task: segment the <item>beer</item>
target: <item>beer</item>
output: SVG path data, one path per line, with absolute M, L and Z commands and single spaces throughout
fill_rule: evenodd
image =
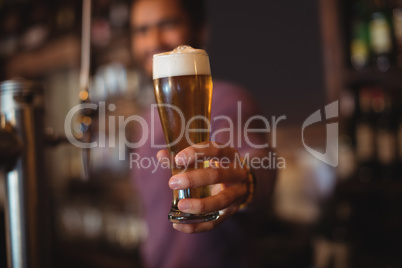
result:
M 155 94 L 159 113 L 165 138 L 170 155 L 174 157 L 177 153 L 189 146 L 202 142 L 209 141 L 211 100 L 212 98 L 212 80 L 211 76 L 208 56 L 204 50 L 194 49 L 187 46 L 181 46 L 170 52 L 154 55 L 153 73 Z M 202 198 L 210 196 L 210 186 L 181 190 L 174 190 L 173 195 L 172 208 L 169 214 L 169 221 L 179 223 L 194 223 L 207 221 L 217 219 L 220 213 L 216 212 L 200 215 L 191 214 L 182 212 L 178 209 L 177 205 L 180 200 L 186 198 Z M 172 175 L 182 172 L 187 172 L 193 169 L 204 167 L 203 162 L 198 161 L 190 167 L 179 167 L 173 164 L 172 169 Z
M 184 135 L 182 139 L 177 140 L 177 144 L 173 144 L 175 140 L 181 133 L 187 125 L 189 119 L 196 115 L 200 115 L 209 120 L 210 114 L 210 106 L 212 91 L 212 80 L 210 75 L 200 75 L 198 76 L 181 76 L 157 79 L 154 80 L 155 94 L 157 103 L 162 104 L 168 104 L 179 108 L 181 113 L 169 106 L 165 106 L 159 105 L 158 108 L 166 141 L 169 151 L 175 154 L 181 150 L 189 146 L 191 142 L 198 143 L 209 140 L 209 133 L 205 132 L 189 132 L 187 140 Z M 193 120 L 188 126 L 192 129 L 208 129 L 208 125 L 206 121 L 200 120 Z M 169 91 L 163 90 L 169 84 Z M 181 124 L 185 122 L 185 127 Z

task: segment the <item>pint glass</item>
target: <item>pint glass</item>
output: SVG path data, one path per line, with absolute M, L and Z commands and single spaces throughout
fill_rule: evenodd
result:
M 188 46 L 180 46 L 173 51 L 154 55 L 153 58 L 153 70 L 154 88 L 158 109 L 167 146 L 170 156 L 174 157 L 179 152 L 189 146 L 203 142 L 209 141 L 210 129 L 210 116 L 212 92 L 212 81 L 208 55 L 204 50 L 198 49 L 194 49 Z M 179 210 L 177 205 L 180 200 L 186 198 L 203 198 L 211 195 L 210 186 L 195 188 L 181 190 L 173 190 L 173 196 L 172 207 L 168 216 L 170 221 L 176 223 L 198 223 L 217 219 L 219 215 L 218 211 L 205 214 L 193 214 L 185 213 Z M 172 157 L 172 164 L 171 169 L 172 175 L 189 171 L 196 168 L 204 168 L 208 165 L 202 165 L 203 161 L 199 161 L 190 166 L 180 167 L 175 164 Z

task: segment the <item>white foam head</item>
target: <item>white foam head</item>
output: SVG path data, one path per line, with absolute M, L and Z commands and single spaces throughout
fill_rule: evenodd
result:
M 208 54 L 204 50 L 200 49 L 195 49 L 189 46 L 180 46 L 172 51 L 167 52 L 153 55 L 153 79 L 167 77 L 189 75 L 209 75 L 211 74 Z

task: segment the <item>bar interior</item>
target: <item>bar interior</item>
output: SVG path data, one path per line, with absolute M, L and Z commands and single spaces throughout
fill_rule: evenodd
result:
M 259 226 L 253 245 L 253 263 L 238 263 L 234 267 L 305 268 L 402 268 L 401 246 L 402 236 L 402 0 L 285 0 L 277 1 L 205 0 L 205 19 L 207 27 L 201 47 L 209 53 L 214 89 L 219 88 L 219 81 L 227 81 L 247 90 L 267 123 L 264 134 L 270 151 L 260 163 L 266 169 L 275 170 L 275 175 L 264 180 L 275 180 L 272 193 L 260 196 L 259 181 L 255 184 L 254 197 L 264 203 L 255 218 L 250 210 L 236 212 L 227 221 L 246 220 Z M 137 120 L 155 101 L 153 84 L 147 73 L 147 57 L 138 56 L 137 49 L 158 53 L 167 51 L 168 45 L 146 50 L 152 45 L 139 42 L 159 33 L 158 40 L 172 38 L 175 27 L 194 27 L 193 19 L 167 19 L 151 25 L 137 25 L 138 21 L 151 21 L 158 12 L 134 14 L 144 6 L 161 0 L 0 0 L 0 267 L 105 268 L 148 267 L 188 267 L 178 254 L 164 260 L 160 254 L 149 256 L 157 236 L 160 253 L 168 250 L 164 229 L 154 222 L 149 226 L 150 207 L 166 200 L 155 195 L 151 204 L 145 204 L 148 193 L 136 183 L 136 169 L 157 165 L 149 159 L 136 158 L 141 150 L 132 146 L 139 143 L 138 132 L 144 130 L 143 121 Z M 228 261 L 244 241 L 224 244 L 223 240 L 239 233 L 224 233 L 225 222 L 212 231 Z M 203 267 L 203 257 L 194 252 L 194 267 Z M 168 191 L 168 177 L 159 179 Z M 171 5 L 192 1 L 166 0 Z M 217 267 L 232 267 L 228 262 L 216 263 Z M 252 233 L 249 224 L 244 234 Z M 167 211 L 163 217 L 168 225 Z M 240 127 L 248 125 L 244 119 Z

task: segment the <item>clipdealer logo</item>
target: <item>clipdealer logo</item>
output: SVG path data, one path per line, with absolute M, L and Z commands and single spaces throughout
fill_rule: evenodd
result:
M 199 143 L 195 144 L 191 138 L 191 133 L 196 132 L 209 132 L 211 141 L 217 140 L 220 135 L 228 136 L 227 140 L 222 144 L 214 143 L 216 148 L 232 147 L 239 148 L 246 146 L 253 149 L 272 148 L 276 148 L 277 140 L 277 127 L 280 122 L 286 120 L 286 116 L 272 116 L 269 118 L 257 114 L 247 118 L 242 118 L 242 103 L 238 101 L 236 114 L 233 118 L 225 115 L 219 115 L 210 119 L 200 115 L 197 115 L 187 119 L 179 107 L 168 104 L 152 104 L 150 107 L 150 122 L 138 115 L 125 116 L 106 115 L 106 111 L 114 111 L 117 107 L 113 104 L 106 105 L 104 101 L 98 104 L 90 103 L 79 104 L 74 107 L 67 113 L 64 124 L 65 133 L 70 143 L 80 148 L 118 148 L 119 160 L 125 160 L 126 156 L 126 148 L 135 149 L 139 148 L 147 143 L 151 148 L 158 149 L 162 149 L 175 145 L 180 141 L 185 140 L 187 144 L 198 148 L 202 148 L 208 146 L 208 144 Z M 98 133 L 94 133 L 98 140 L 84 141 L 79 139 L 72 131 L 77 124 L 74 119 L 74 116 L 85 109 L 98 113 Z M 170 116 L 175 118 L 174 138 L 168 143 L 158 144 L 156 137 L 156 125 L 159 120 L 157 108 L 162 108 L 169 111 Z M 131 122 L 135 122 L 139 126 L 136 141 L 127 141 L 126 132 L 127 125 Z M 272 153 L 267 156 L 277 165 L 281 165 L 282 157 L 276 157 L 276 153 Z M 271 141 L 254 138 L 256 133 L 266 136 L 271 135 Z M 211 124 L 221 124 L 227 126 L 211 132 Z M 105 133 L 100 130 L 106 129 L 108 125 L 108 134 L 113 139 L 106 139 Z M 256 161 L 258 158 L 249 158 Z M 256 121 L 259 126 L 255 128 Z
M 286 115 L 266 117 L 258 114 L 243 119 L 242 103 L 238 101 L 235 115 L 231 117 L 224 115 L 220 115 L 209 118 L 199 115 L 187 119 L 179 107 L 166 104 L 152 104 L 150 108 L 150 118 L 146 119 L 138 115 L 125 116 L 107 115 L 107 111 L 115 111 L 116 106 L 112 104 L 106 105 L 104 101 L 97 104 L 91 103 L 78 104 L 67 113 L 64 123 L 64 129 L 69 142 L 79 148 L 117 148 L 119 160 L 125 160 L 127 156 L 127 148 L 134 149 L 140 148 L 146 144 L 155 149 L 163 149 L 174 145 L 183 140 L 188 144 L 196 148 L 203 148 L 211 145 L 219 149 L 227 147 L 239 148 L 250 147 L 254 153 L 257 149 L 270 148 L 276 148 L 277 140 L 277 127 L 280 122 L 286 120 Z M 81 136 L 73 134 L 73 129 L 82 129 L 74 118 L 82 110 L 91 110 L 97 114 L 99 127 L 97 133 L 93 133 L 97 139 L 88 141 L 77 138 Z M 249 166 L 265 168 L 286 168 L 285 159 L 269 149 L 265 155 L 244 154 L 243 158 Z M 155 137 L 160 134 L 156 129 L 156 123 L 160 120 L 157 115 L 159 107 L 170 110 L 169 114 L 175 118 L 174 138 L 168 145 Z M 149 159 L 132 151 L 130 155 L 130 165 L 150 168 L 157 165 L 166 166 L 166 163 L 158 163 L 158 159 Z M 209 132 L 211 143 L 194 143 L 191 137 L 193 132 Z M 136 122 L 138 131 L 135 141 L 128 141 L 126 135 L 126 127 L 131 122 Z M 219 124 L 225 127 L 211 131 L 211 124 Z M 228 137 L 223 143 L 217 143 L 212 141 L 219 140 L 219 136 Z M 268 137 L 269 133 L 270 139 L 265 140 L 255 137 L 262 135 Z M 103 131 L 108 127 L 108 138 Z
M 309 126 L 316 123 L 323 121 L 321 114 L 321 110 L 319 109 L 310 115 L 304 122 L 302 126 L 302 141 L 303 145 L 308 152 L 315 157 L 321 161 L 335 168 L 338 164 L 338 127 L 339 123 L 326 123 L 326 140 L 325 153 L 319 152 L 310 147 L 305 143 L 304 136 L 304 130 Z M 335 101 L 325 106 L 324 110 L 325 116 L 325 121 L 333 118 L 337 118 L 339 114 L 339 101 Z
M 101 148 L 110 147 L 108 148 L 118 147 L 119 151 L 119 160 L 126 160 L 125 148 L 139 148 L 150 138 L 151 147 L 160 149 L 166 148 L 166 144 L 156 144 L 154 139 L 155 123 L 155 117 L 151 115 L 151 122 L 147 122 L 145 119 L 138 115 L 132 115 L 126 118 L 122 116 L 118 116 L 118 120 L 110 115 L 108 119 L 109 135 L 118 137 L 118 142 L 114 139 L 109 139 L 106 143 L 105 134 L 100 132 L 99 127 L 98 141 L 83 142 L 76 138 L 72 131 L 73 119 L 74 115 L 82 109 L 90 109 L 99 113 L 99 118 L 106 120 L 106 110 L 113 111 L 117 108 L 114 104 L 109 104 L 107 108 L 104 102 L 100 102 L 99 105 L 92 103 L 80 104 L 72 108 L 68 113 L 65 119 L 64 126 L 66 135 L 70 142 L 77 147 L 82 148 L 93 148 L 97 147 Z M 170 145 L 174 145 L 179 139 L 184 138 L 189 139 L 189 132 L 200 131 L 210 131 L 211 127 L 210 123 L 220 121 L 226 121 L 230 127 L 216 131 L 211 134 L 212 141 L 216 134 L 223 132 L 228 132 L 230 138 L 228 142 L 218 146 L 242 147 L 242 142 L 254 149 L 271 147 L 276 149 L 277 139 L 277 127 L 280 121 L 287 120 L 285 115 L 277 117 L 273 115 L 270 121 L 261 115 L 255 115 L 244 122 L 241 121 L 241 102 L 237 102 L 237 123 L 236 124 L 227 116 L 219 116 L 212 118 L 212 122 L 208 119 L 201 116 L 197 116 L 191 119 L 190 123 L 194 120 L 200 120 L 207 124 L 205 129 L 195 129 L 191 128 L 189 122 L 185 123 L 184 116 L 179 108 L 174 106 L 169 108 L 173 109 L 179 116 L 180 120 L 181 130 L 179 137 Z M 325 154 L 315 150 L 306 144 L 304 132 L 311 125 L 338 117 L 339 112 L 338 105 L 338 100 L 325 106 L 324 110 L 325 120 L 322 117 L 320 109 L 311 114 L 302 124 L 302 133 L 301 137 L 304 148 L 313 156 L 323 162 L 333 167 L 338 166 L 338 123 L 326 123 L 326 139 Z M 134 121 L 141 125 L 142 133 L 141 138 L 136 142 L 128 142 L 125 135 L 127 124 Z M 253 133 L 270 133 L 272 138 L 271 143 L 255 144 L 249 139 L 249 135 Z M 285 159 L 278 157 L 274 153 L 268 157 L 270 162 L 273 157 L 273 164 L 277 159 L 275 166 L 279 166 L 285 167 Z M 258 120 L 262 122 L 264 126 L 262 129 L 255 129 L 251 128 L 251 124 L 254 120 Z M 235 130 L 236 125 L 240 134 L 236 139 L 233 134 Z M 100 120 L 99 124 L 104 128 L 106 123 Z M 155 112 L 157 105 L 154 104 L 151 111 Z M 118 128 L 118 133 L 115 133 L 115 129 L 116 123 Z M 240 136 L 245 137 L 243 142 Z M 189 140 L 189 144 L 193 145 Z M 263 163 L 263 159 L 259 162 Z

